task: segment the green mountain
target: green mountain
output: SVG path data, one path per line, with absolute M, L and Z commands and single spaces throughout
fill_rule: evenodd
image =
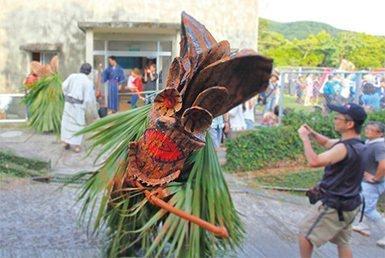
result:
M 326 31 L 333 36 L 337 36 L 339 33 L 345 31 L 336 28 L 330 25 L 324 23 L 311 21 L 303 21 L 283 23 L 273 21 L 268 19 L 260 18 L 260 23 L 266 26 L 267 31 L 277 32 L 285 36 L 286 38 L 291 40 L 295 38 L 300 39 L 305 39 L 311 34 L 315 35 L 322 31 Z

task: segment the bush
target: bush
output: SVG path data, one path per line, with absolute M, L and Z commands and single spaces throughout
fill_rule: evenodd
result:
M 280 160 L 287 159 L 294 159 L 302 152 L 299 139 L 295 130 L 289 126 L 277 126 L 279 127 L 267 128 L 261 128 L 254 131 L 245 132 L 235 139 L 230 140 L 226 143 L 227 147 L 227 157 L 226 170 L 233 171 L 248 171 L 258 169 L 270 165 Z
M 368 117 L 367 121 L 378 121 L 384 123 L 385 123 L 385 111 L 377 111 L 379 112 L 374 112 L 369 114 Z
M 338 134 L 334 131 L 333 124 L 333 116 L 331 115 L 324 116 L 321 112 L 317 111 L 318 112 L 310 112 L 312 113 L 304 112 L 292 112 L 283 117 L 282 122 L 283 125 L 288 126 L 296 130 L 303 124 L 305 123 L 312 127 L 313 129 L 322 134 L 332 138 L 337 138 Z
M 319 112 L 306 113 L 302 112 L 291 112 L 284 117 L 281 126 L 269 128 L 259 128 L 255 130 L 242 133 L 235 139 L 231 139 L 226 142 L 227 152 L 227 162 L 225 168 L 228 171 L 253 171 L 267 166 L 271 166 L 280 161 L 297 159 L 301 155 L 303 155 L 303 148 L 302 143 L 298 136 L 297 129 L 304 123 L 306 123 L 320 133 L 332 138 L 337 138 L 340 136 L 334 131 L 333 124 L 333 120 L 332 115 L 324 116 Z M 385 122 L 385 111 L 374 112 L 368 115 L 368 120 Z M 320 151 L 320 148 L 316 148 L 316 151 Z

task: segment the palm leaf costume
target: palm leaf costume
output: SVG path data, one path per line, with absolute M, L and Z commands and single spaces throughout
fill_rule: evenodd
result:
M 38 132 L 53 132 L 56 134 L 60 134 L 61 121 L 64 105 L 64 97 L 62 92 L 60 76 L 58 74 L 58 59 L 56 55 L 49 64 L 43 65 L 38 62 L 34 61 L 31 64 L 31 74 L 26 78 L 25 85 L 29 90 L 23 100 L 23 102 L 27 105 L 29 116 L 28 118 L 30 126 Z
M 109 257 L 129 256 L 164 257 L 212 257 L 218 252 L 233 249 L 240 245 L 244 233 L 239 216 L 234 207 L 215 152 L 206 131 L 214 117 L 221 115 L 258 93 L 266 89 L 272 68 L 272 60 L 259 56 L 251 50 L 242 50 L 231 54 L 228 41 L 217 42 L 204 26 L 185 13 L 182 13 L 181 44 L 180 57 L 174 59 L 170 67 L 165 89 L 155 97 L 154 104 L 120 113 L 101 119 L 80 132 L 88 135 L 92 142 L 90 152 L 98 146 L 101 150 L 99 158 L 107 154 L 98 172 L 93 172 L 84 185 L 79 199 L 83 201 L 82 218 L 88 219 L 88 225 L 95 219 L 94 231 L 98 232 L 106 228 L 108 237 L 106 253 Z

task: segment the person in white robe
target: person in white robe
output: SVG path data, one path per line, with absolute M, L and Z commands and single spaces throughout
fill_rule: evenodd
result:
M 93 120 L 98 118 L 95 92 L 93 82 L 88 77 L 92 69 L 91 65 L 85 62 L 80 69 L 80 73 L 76 73 L 72 74 L 63 82 L 62 86 L 65 102 L 61 126 L 61 139 L 64 144 L 65 149 L 69 149 L 73 144 L 75 152 L 80 152 L 80 146 L 83 139 L 83 135 L 75 136 L 74 134 L 85 127 L 85 125 Z
M 240 104 L 229 111 L 230 125 L 230 130 L 234 132 L 235 131 L 239 131 L 246 130 L 247 125 L 246 124 L 243 111 L 242 104 Z

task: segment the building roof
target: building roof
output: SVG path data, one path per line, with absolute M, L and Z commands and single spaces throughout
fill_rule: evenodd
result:
M 82 31 L 91 30 L 95 32 L 139 32 L 146 33 L 144 32 L 155 33 L 174 33 L 180 29 L 180 23 L 173 23 L 151 22 L 139 22 L 119 21 L 103 22 L 79 21 L 78 26 Z
M 61 51 L 62 47 L 62 43 L 28 43 L 26 44 L 20 45 L 20 49 L 22 50 L 34 52 L 49 51 Z

